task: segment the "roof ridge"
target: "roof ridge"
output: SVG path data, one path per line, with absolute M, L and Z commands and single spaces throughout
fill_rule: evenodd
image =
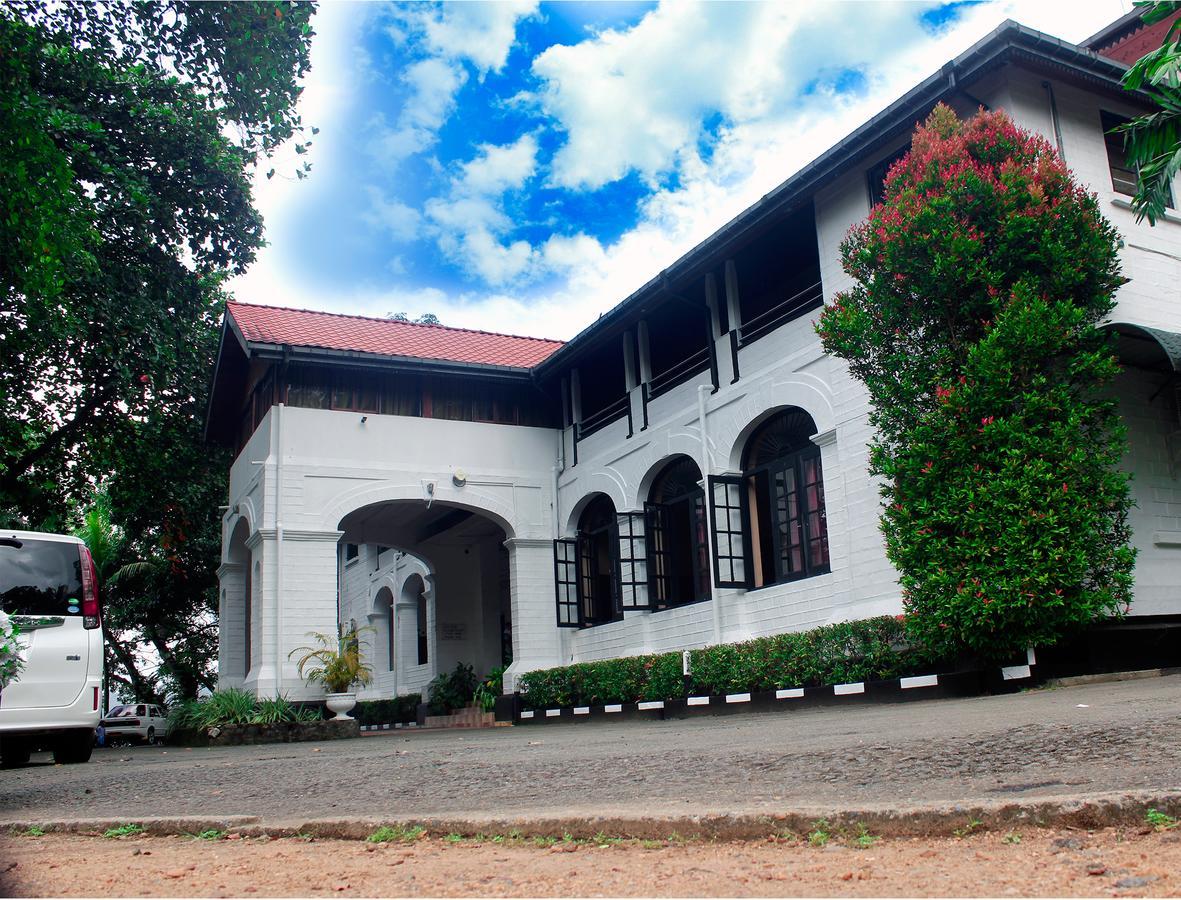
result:
M 388 323 L 448 331 L 541 342 L 550 344 L 563 345 L 564 341 L 533 336 L 488 331 L 486 330 L 400 320 L 388 318 L 301 308 L 290 307 L 268 304 L 252 303 L 236 300 L 227 300 L 227 307 L 232 306 L 311 314 L 380 323 Z

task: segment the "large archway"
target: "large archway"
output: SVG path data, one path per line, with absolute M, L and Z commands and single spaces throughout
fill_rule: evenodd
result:
M 393 672 L 393 678 L 377 680 L 382 694 L 424 692 L 431 679 L 461 663 L 472 666 L 479 677 L 512 661 L 512 621 L 509 582 L 509 554 L 504 545 L 508 536 L 502 524 L 490 515 L 449 504 L 402 500 L 373 503 L 349 513 L 339 522 L 341 621 L 346 623 L 368 614 L 378 633 L 370 635 L 370 657 L 376 671 Z M 382 620 L 382 604 L 373 601 L 380 591 L 390 592 L 392 618 Z M 385 586 L 398 585 L 393 594 Z
M 220 631 L 219 678 L 227 684 L 240 684 L 249 676 L 256 647 L 253 635 L 255 627 L 252 555 L 246 543 L 250 533 L 250 522 L 243 516 L 236 522 L 227 545 L 220 581 L 222 607 Z

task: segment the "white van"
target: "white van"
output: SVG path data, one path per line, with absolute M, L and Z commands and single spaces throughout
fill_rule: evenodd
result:
M 81 763 L 89 760 L 99 719 L 103 668 L 103 646 L 96 572 L 89 550 L 82 541 L 72 536 L 0 530 L 0 609 L 9 614 L 19 626 L 24 666 L 17 679 L 0 692 L 0 762 L 5 768 L 26 764 L 33 748 L 51 749 L 57 763 Z

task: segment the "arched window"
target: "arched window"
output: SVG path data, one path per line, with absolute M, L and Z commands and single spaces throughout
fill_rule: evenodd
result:
M 654 480 L 645 506 L 649 587 L 649 598 L 653 610 L 704 600 L 709 596 L 709 543 L 706 529 L 705 500 L 700 469 L 690 457 L 680 456 L 666 466 Z
M 743 474 L 750 521 L 750 582 L 755 587 L 800 578 L 829 571 L 830 564 L 820 450 L 809 438 L 815 431 L 815 423 L 807 413 L 798 409 L 789 409 L 772 416 L 752 433 L 744 449 Z
M 587 505 L 579 519 L 577 539 L 580 615 L 582 625 L 597 625 L 617 619 L 620 614 L 619 565 L 619 538 L 616 512 L 613 502 L 605 495 L 599 495 Z

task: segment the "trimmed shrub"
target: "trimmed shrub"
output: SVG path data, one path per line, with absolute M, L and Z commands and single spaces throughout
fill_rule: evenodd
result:
M 428 696 L 432 715 L 445 715 L 472 704 L 475 692 L 480 681 L 471 665 L 459 662 L 451 673 L 440 673 L 428 684 Z
M 360 701 L 349 714 L 355 718 L 363 725 L 376 725 L 412 722 L 416 720 L 417 708 L 421 701 L 421 694 L 410 694 L 389 699 Z
M 691 651 L 691 668 L 694 693 L 716 695 L 891 678 L 911 673 L 928 662 L 924 656 L 906 647 L 901 617 L 880 617 L 820 627 L 809 631 L 777 635 L 734 644 L 718 645 Z M 518 680 L 525 705 L 537 708 L 671 699 L 683 695 L 681 652 L 628 657 L 527 672 Z

